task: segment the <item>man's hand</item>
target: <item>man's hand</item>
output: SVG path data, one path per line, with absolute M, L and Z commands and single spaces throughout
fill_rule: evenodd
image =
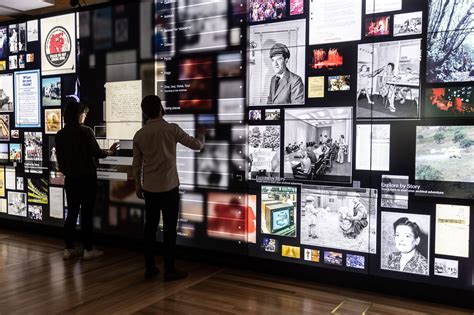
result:
M 109 149 L 109 155 L 114 155 L 120 147 L 120 143 L 118 142 L 114 142 L 116 143 L 113 143 Z
M 144 199 L 143 190 L 141 187 L 139 188 L 137 188 L 136 191 L 136 196 L 140 199 Z

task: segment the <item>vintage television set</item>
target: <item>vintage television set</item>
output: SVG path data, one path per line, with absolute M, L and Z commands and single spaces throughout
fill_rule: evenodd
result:
M 271 233 L 276 233 L 281 232 L 294 226 L 294 206 L 289 204 L 279 203 L 272 203 L 270 204 L 266 203 L 264 209 L 265 213 L 266 225 L 267 230 Z

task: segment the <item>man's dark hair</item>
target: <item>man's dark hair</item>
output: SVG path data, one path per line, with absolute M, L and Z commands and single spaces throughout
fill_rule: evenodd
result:
M 142 100 L 141 104 L 141 108 L 143 112 L 148 118 L 152 119 L 157 118 L 160 114 L 160 112 L 163 117 L 165 115 L 165 111 L 163 106 L 159 97 L 155 95 L 148 95 Z
M 67 104 L 65 109 L 64 112 L 64 121 L 66 125 L 72 125 L 79 124 L 79 116 L 83 113 L 87 113 L 90 109 L 84 104 L 79 103 L 75 101 L 72 101 Z

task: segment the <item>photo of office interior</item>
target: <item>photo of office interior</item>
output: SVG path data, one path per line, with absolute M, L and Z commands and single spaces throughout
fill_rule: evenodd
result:
M 285 109 L 284 161 L 284 178 L 314 181 L 341 181 L 351 177 L 352 169 L 352 107 L 322 107 L 321 108 Z
M 0 0 L 0 314 L 225 314 L 229 315 L 278 314 L 474 314 L 474 104 L 474 0 L 5 0 Z

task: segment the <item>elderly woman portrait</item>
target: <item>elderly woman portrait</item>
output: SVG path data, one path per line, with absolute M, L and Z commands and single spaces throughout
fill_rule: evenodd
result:
M 401 213 L 383 213 L 382 224 L 392 222 L 391 226 L 386 226 L 382 228 L 382 269 L 384 269 L 416 274 L 429 275 L 429 265 L 427 257 L 428 253 L 428 239 L 419 224 L 429 230 L 429 215 L 417 215 L 411 214 L 400 217 Z M 387 220 L 387 216 L 392 217 Z

